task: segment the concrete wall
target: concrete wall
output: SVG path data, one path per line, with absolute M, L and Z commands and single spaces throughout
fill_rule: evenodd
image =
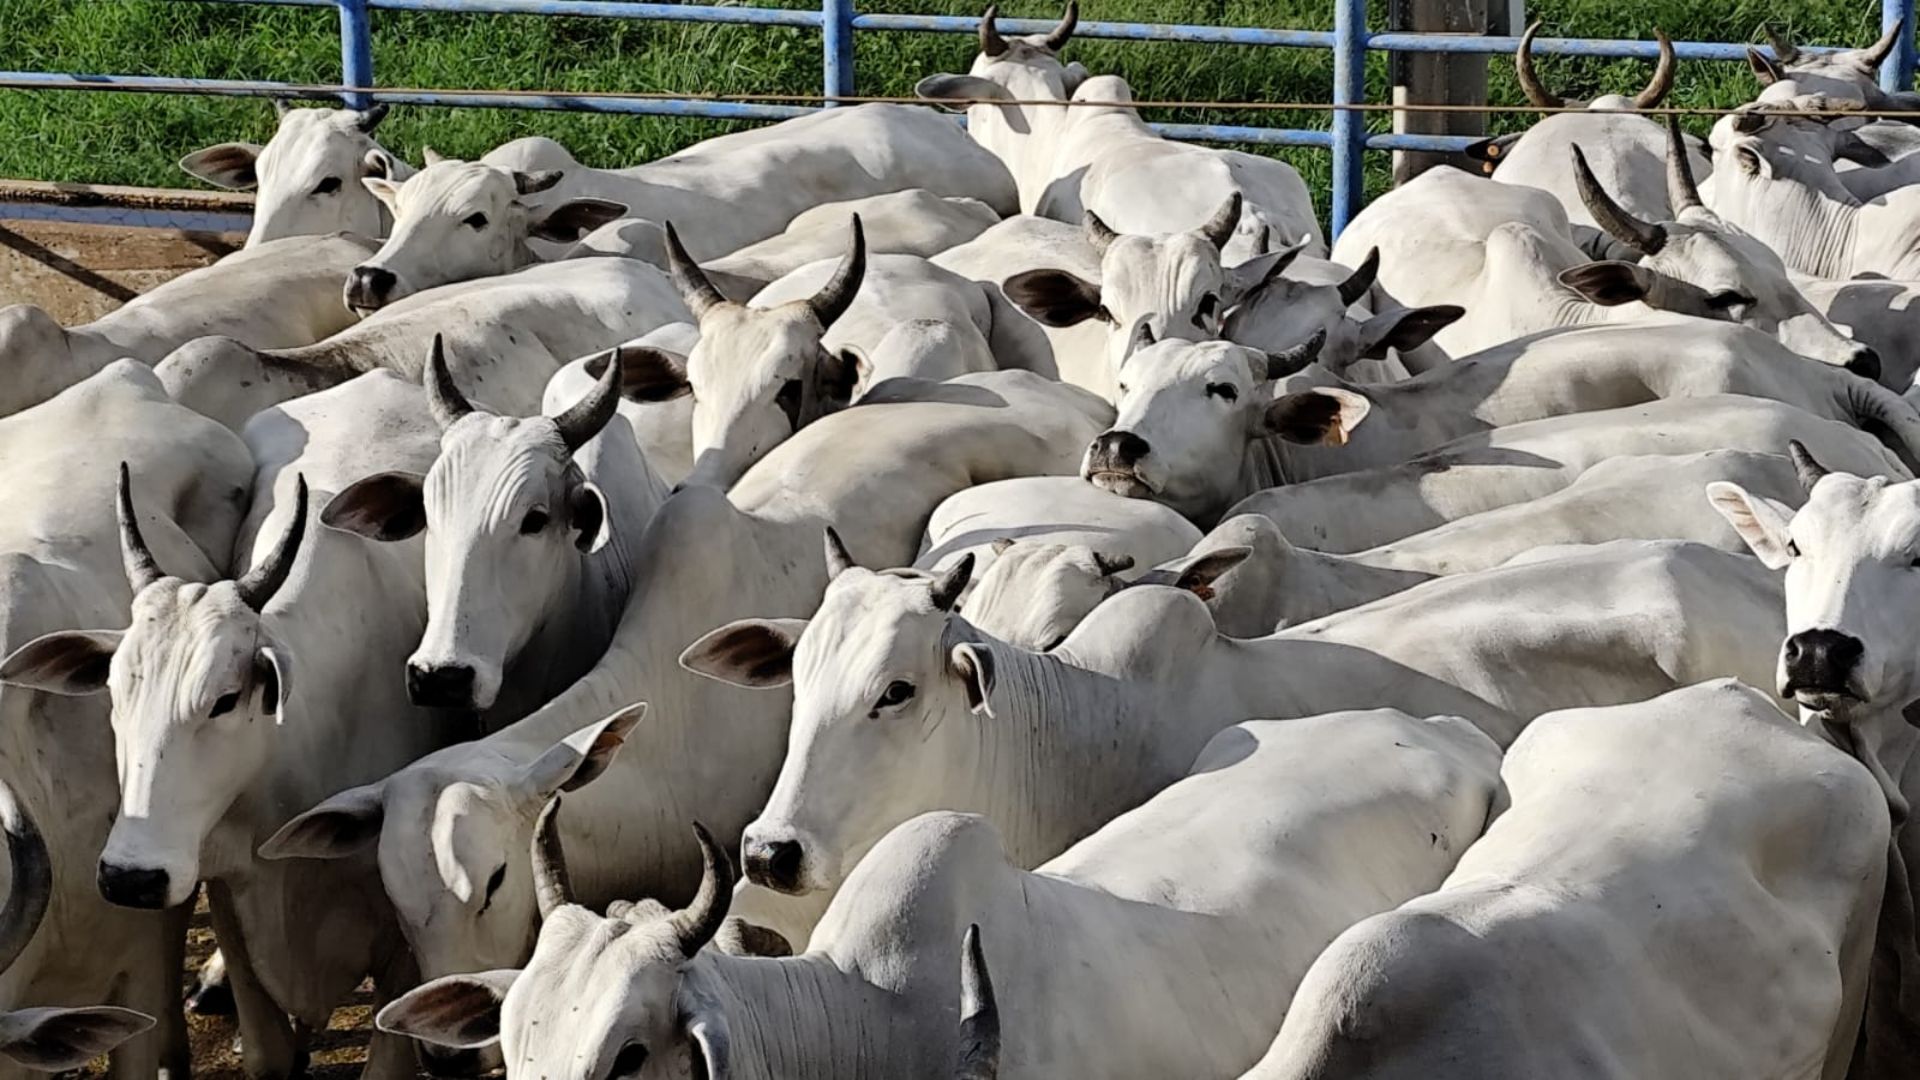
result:
M 243 235 L 40 221 L 0 220 L 0 307 L 17 303 L 37 303 L 65 326 L 89 321 L 175 276 L 210 263 L 241 245 Z

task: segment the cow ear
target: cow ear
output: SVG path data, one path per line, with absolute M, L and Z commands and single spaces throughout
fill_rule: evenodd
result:
M 651 346 L 621 348 L 621 395 L 628 400 L 641 403 L 659 403 L 685 396 L 692 392 L 685 357 Z
M 600 551 L 610 539 L 611 529 L 606 497 L 598 485 L 591 482 L 581 482 L 574 487 L 568 498 L 572 529 L 576 530 L 575 545 L 580 552 L 591 554 Z
M 1092 318 L 1105 317 L 1099 286 L 1088 282 L 1065 270 L 1039 269 L 1012 275 L 1002 286 L 1004 294 L 1030 316 L 1044 325 L 1060 328 L 1073 326 Z
M 414 1038 L 433 1045 L 462 1050 L 482 1049 L 499 1041 L 501 1004 L 520 972 L 516 969 L 502 969 L 472 974 L 447 976 L 427 983 L 388 1003 L 376 1016 L 375 1023 L 378 1030 Z
M 1354 428 L 1369 415 L 1371 405 L 1367 398 L 1352 391 L 1335 388 L 1315 388 L 1307 391 L 1282 395 L 1267 406 L 1264 417 L 1266 430 L 1287 441 L 1305 445 L 1341 446 L 1346 444 Z
M 394 156 L 383 149 L 376 147 L 367 151 L 361 162 L 366 176 L 388 179 L 396 179 L 396 174 L 401 171 Z
M 377 198 L 392 212 L 397 212 L 397 201 L 402 183 L 382 177 L 366 176 L 361 178 L 362 186 Z
M 1213 586 L 1218 579 L 1242 563 L 1253 554 L 1253 548 L 1246 546 L 1233 546 L 1208 552 L 1194 558 L 1181 568 L 1172 583 L 1173 587 L 1191 592 L 1203 601 L 1212 599 L 1214 595 Z
M 1561 271 L 1558 281 L 1592 303 L 1603 306 L 1613 306 L 1645 300 L 1652 291 L 1654 283 L 1652 272 L 1640 266 L 1623 261 L 1609 260 L 1583 264 Z
M 258 181 L 256 169 L 257 159 L 263 148 L 257 144 L 233 142 L 215 145 L 191 153 L 179 161 L 180 168 L 197 178 L 219 187 L 235 190 L 251 190 L 257 187 Z
M 1439 305 L 1393 311 L 1369 319 L 1359 328 L 1359 356 L 1368 359 L 1386 359 L 1389 350 L 1407 350 L 1423 345 L 1441 330 L 1464 317 L 1465 308 L 1454 305 Z
M 33 1070 L 52 1073 L 78 1069 L 130 1039 L 154 1027 L 154 1017 L 124 1008 L 102 1006 L 81 1008 L 33 1008 L 17 1010 L 0 1015 L 0 1054 Z
M 988 649 L 968 643 L 954 645 L 950 655 L 950 668 L 963 685 L 969 709 L 976 713 L 992 717 L 991 695 L 995 684 L 995 667 L 992 653 Z
M 262 709 L 268 715 L 275 716 L 278 723 L 285 723 L 286 704 L 289 699 L 292 670 L 291 655 L 284 650 L 270 646 L 259 648 L 256 654 L 256 677 L 262 689 Z
M 1785 72 L 1777 62 L 1754 48 L 1749 47 L 1745 53 L 1750 69 L 1758 81 L 1765 87 L 1785 79 Z
M 780 619 L 744 619 L 729 623 L 705 635 L 683 652 L 679 663 L 687 670 L 723 682 L 747 688 L 773 688 L 788 685 L 792 680 L 793 653 L 808 620 L 784 618 Z
M 397 541 L 414 537 L 426 527 L 422 490 L 424 476 L 403 472 L 386 472 L 367 477 L 350 485 L 330 500 L 320 516 L 326 526 L 377 541 Z
M 257 853 L 261 858 L 273 860 L 294 858 L 335 859 L 349 856 L 366 849 L 378 839 L 384 823 L 384 780 L 337 793 L 289 821 L 258 847 Z
M 124 631 L 59 631 L 44 635 L 24 645 L 0 662 L 0 683 L 28 688 L 65 696 L 79 696 L 97 693 L 106 688 L 112 656 L 124 636 Z
M 535 212 L 529 223 L 529 235 L 535 238 L 562 243 L 574 243 L 585 234 L 626 215 L 627 205 L 596 198 L 578 198 Z
M 555 793 L 574 791 L 602 775 L 612 763 L 630 733 L 646 714 L 648 706 L 643 702 L 626 707 L 554 744 L 523 769 L 516 784 L 542 804 Z
M 1733 147 L 1733 155 L 1738 166 L 1743 172 L 1756 177 L 1767 179 L 1772 179 L 1772 168 L 1770 162 L 1753 146 L 1744 143 Z
M 1776 501 L 1753 495 L 1735 483 L 1715 480 L 1706 486 L 1706 495 L 1710 503 L 1732 527 L 1762 563 L 1771 569 L 1783 569 L 1791 562 L 1789 525 L 1794 513 L 1792 509 Z

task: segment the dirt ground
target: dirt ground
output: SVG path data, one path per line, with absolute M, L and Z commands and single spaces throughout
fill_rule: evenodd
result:
M 36 221 L 0 220 L 0 306 L 28 302 L 41 306 L 64 326 L 89 321 L 123 304 L 127 300 L 189 270 L 206 265 L 240 246 L 245 238 L 238 235 Z

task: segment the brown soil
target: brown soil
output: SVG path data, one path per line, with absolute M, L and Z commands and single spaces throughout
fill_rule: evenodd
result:
M 240 246 L 243 236 L 52 222 L 0 220 L 0 306 L 25 302 L 38 304 L 64 326 L 89 321 L 123 304 L 127 300 L 189 270 L 208 264 Z

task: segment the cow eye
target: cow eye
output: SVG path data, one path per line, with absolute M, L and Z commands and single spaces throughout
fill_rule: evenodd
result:
M 1755 301 L 1753 297 L 1731 290 L 1724 290 L 1712 294 L 1707 297 L 1706 302 L 1710 308 L 1720 311 L 1725 311 L 1736 307 L 1752 305 Z
M 1229 403 L 1237 401 L 1238 395 L 1237 387 L 1227 383 L 1211 383 L 1206 386 L 1206 393 L 1210 396 L 1217 396 Z
M 342 183 L 339 177 L 330 176 L 320 180 L 314 189 L 313 194 L 318 195 L 327 195 L 332 194 L 340 190 Z
M 649 1056 L 647 1048 L 639 1043 L 627 1043 L 617 1054 L 609 1073 L 609 1079 L 635 1075 L 645 1064 Z
M 230 692 L 219 697 L 213 705 L 209 714 L 210 717 L 217 717 L 233 711 L 238 705 L 240 696 L 239 692 Z
M 528 512 L 521 524 L 520 531 L 522 535 L 534 535 L 544 530 L 549 523 L 549 516 L 544 510 L 535 509 Z
M 1204 326 L 1204 321 L 1212 317 L 1218 308 L 1218 298 L 1216 294 L 1208 293 L 1201 297 L 1194 320 L 1196 326 Z
M 480 913 L 484 914 L 490 906 L 495 895 L 503 884 L 506 867 L 504 863 L 491 874 L 488 880 Z
M 1104 305 L 1097 309 L 1095 316 L 1097 319 L 1110 325 L 1117 325 L 1118 321 Z
M 895 680 L 888 685 L 878 700 L 879 707 L 893 707 L 903 704 L 912 698 L 915 693 L 915 686 L 903 680 Z
M 1043 652 L 1050 652 L 1062 645 L 1067 640 L 1068 634 L 1061 634 L 1056 637 L 1041 650 Z
M 1800 550 L 1797 545 L 1793 540 L 1789 539 L 1785 546 L 1787 554 L 1792 558 L 1798 558 L 1801 554 Z
M 797 431 L 800 425 L 800 416 L 802 401 L 802 382 L 798 379 L 787 379 L 776 394 L 776 402 L 786 415 L 793 429 Z
M 488 219 L 484 213 L 476 213 L 469 216 L 463 220 L 463 224 L 470 228 L 477 230 L 485 228 L 488 223 Z

